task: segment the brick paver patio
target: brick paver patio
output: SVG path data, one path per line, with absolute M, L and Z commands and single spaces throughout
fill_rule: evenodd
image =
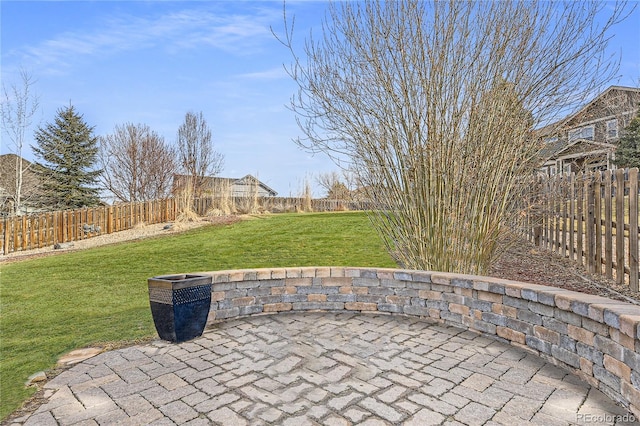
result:
M 49 401 L 28 417 L 22 418 L 15 424 L 34 425 L 144 425 L 207 425 L 211 424 L 240 425 L 280 424 L 285 425 L 468 425 L 498 424 L 509 425 L 631 424 L 628 413 L 601 393 L 565 370 L 556 367 L 531 353 L 476 333 L 414 317 L 325 312 L 269 315 L 233 320 L 217 324 L 198 339 L 178 345 L 161 341 L 103 353 L 74 366 L 45 385 Z

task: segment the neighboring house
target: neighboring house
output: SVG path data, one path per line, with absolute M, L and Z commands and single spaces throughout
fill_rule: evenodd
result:
M 7 215 L 14 213 L 17 181 L 16 176 L 16 170 L 18 167 L 18 161 L 22 161 L 22 170 L 21 207 L 16 213 L 20 215 L 31 213 L 37 211 L 30 202 L 37 196 L 39 179 L 32 167 L 32 163 L 14 154 L 4 154 L 0 156 L 0 214 Z
M 538 134 L 544 143 L 541 153 L 544 160 L 542 171 L 550 176 L 557 173 L 615 169 L 615 152 L 621 131 L 627 126 L 636 113 L 640 105 L 640 88 L 616 86 L 611 86 L 581 109 L 575 113 L 558 122 L 539 130 Z
M 266 197 L 275 197 L 278 193 L 250 174 L 240 178 L 205 177 L 202 182 L 202 190 L 204 195 L 218 195 L 224 192 L 228 192 L 231 197 L 247 197 L 251 196 Z M 182 186 L 188 177 L 185 175 L 174 175 L 174 192 Z

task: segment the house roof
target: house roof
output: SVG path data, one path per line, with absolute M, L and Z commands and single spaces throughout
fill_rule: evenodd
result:
M 219 178 L 222 179 L 227 179 L 233 183 L 239 183 L 239 184 L 254 181 L 252 182 L 258 183 L 258 185 L 268 192 L 274 194 L 274 196 L 277 195 L 277 192 L 250 174 L 248 174 L 241 178 Z
M 615 90 L 636 93 L 640 95 L 640 88 L 623 86 L 618 86 L 614 85 L 609 87 L 589 102 L 570 115 L 556 122 L 542 128 L 539 131 L 541 135 L 544 135 L 555 129 L 564 125 L 571 121 L 582 113 L 587 110 L 594 105 L 600 100 L 604 98 L 611 92 Z
M 615 150 L 616 146 L 612 144 L 593 141 L 585 139 L 578 139 L 571 142 L 555 153 L 555 157 L 576 156 L 587 156 L 596 152 L 611 152 Z
M 262 182 L 252 175 L 248 174 L 240 178 L 230 178 L 209 176 L 205 177 L 205 182 L 212 186 L 218 184 L 223 185 L 227 185 L 231 186 L 235 184 L 246 184 L 252 182 L 256 183 L 262 188 L 266 191 L 276 196 L 277 192 Z M 174 175 L 177 177 L 186 177 L 186 175 Z
M 15 168 L 16 161 L 18 157 L 16 154 L 11 153 L 5 154 L 0 155 L 0 171 L 5 170 L 9 168 Z M 31 165 L 31 162 L 23 158 L 22 157 L 22 161 L 25 166 Z
M 539 152 L 540 157 L 545 161 L 551 158 L 563 150 L 566 146 L 565 140 L 559 139 L 554 142 L 546 144 Z
M 612 85 L 605 90 L 589 102 L 581 107 L 575 112 L 560 120 L 538 129 L 537 133 L 539 137 L 553 136 L 558 129 L 564 127 L 573 120 L 577 118 L 586 111 L 593 106 L 599 101 L 607 97 L 609 93 L 615 90 L 637 94 L 640 99 L 640 88 L 634 87 L 620 86 Z M 541 149 L 540 156 L 545 160 L 557 156 L 562 152 L 572 147 L 576 141 L 573 143 L 568 143 L 561 138 L 556 141 L 550 143 Z
M 16 167 L 17 159 L 21 157 L 12 153 L 0 155 L 0 193 L 2 196 L 6 196 L 7 192 L 10 188 L 15 188 L 16 183 L 15 182 Z M 27 168 L 33 163 L 23 158 L 21 158 L 23 166 L 22 166 L 26 173 L 30 173 Z
M 5 214 L 9 212 L 12 214 L 18 212 L 26 214 L 36 211 L 34 207 L 39 194 L 41 179 L 33 169 L 33 163 L 14 153 L 0 155 L 0 210 Z M 18 199 L 16 166 L 22 164 L 21 188 Z

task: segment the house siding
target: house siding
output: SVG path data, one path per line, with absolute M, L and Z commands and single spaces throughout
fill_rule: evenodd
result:
M 202 181 L 202 192 L 204 196 L 218 195 L 222 192 L 229 191 L 230 196 L 237 197 L 247 197 L 256 195 L 260 197 L 275 197 L 278 193 L 251 175 L 247 175 L 241 178 L 204 177 Z M 179 191 L 186 181 L 186 176 L 182 175 L 174 175 L 174 192 Z
M 545 162 L 541 170 L 546 174 L 553 174 L 561 172 L 573 172 L 615 168 L 615 149 L 622 131 L 629 123 L 635 115 L 640 104 L 640 88 L 636 88 L 612 86 L 597 97 L 576 113 L 545 129 L 544 135 L 540 134 L 542 140 L 556 141 L 548 144 L 544 154 Z M 570 133 L 589 126 L 593 126 L 593 133 L 584 132 L 578 138 L 570 138 Z M 612 138 L 608 133 L 608 123 L 612 120 L 617 120 L 617 134 Z M 549 127 L 557 129 L 549 133 Z

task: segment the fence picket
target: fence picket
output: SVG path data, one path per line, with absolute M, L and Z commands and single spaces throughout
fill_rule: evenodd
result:
M 13 222 L 14 234 L 13 244 L 14 250 L 18 250 L 17 249 L 19 246 L 19 237 L 20 233 L 18 229 L 19 229 L 18 223 L 19 223 L 17 219 L 16 218 Z
M 2 223 L 3 243 L 3 253 L 8 253 L 9 251 L 9 241 L 10 231 L 8 228 L 9 219 L 5 217 Z
M 577 260 L 580 265 L 584 265 L 583 259 L 584 249 L 584 237 L 583 239 L 584 231 L 584 174 L 581 172 L 579 176 L 577 188 L 578 193 L 577 200 Z
M 593 182 L 592 177 L 590 176 L 585 181 L 586 207 L 585 233 L 586 235 L 586 262 L 589 272 L 595 272 L 595 260 L 594 256 L 595 250 L 595 216 L 594 205 Z
M 172 198 L 167 199 L 115 205 L 64 211 L 49 212 L 18 217 L 5 217 L 0 223 L 0 247 L 2 254 L 37 248 L 94 237 L 98 232 L 84 233 L 84 224 L 100 227 L 101 233 L 109 234 L 131 228 L 142 222 L 149 224 L 169 222 L 176 220 L 177 215 L 183 208 L 183 201 Z M 304 198 L 264 197 L 257 200 L 261 208 L 267 210 L 281 209 L 296 211 L 306 204 Z M 371 207 L 365 203 L 334 200 L 312 200 L 312 207 L 314 211 L 367 209 Z M 209 198 L 193 200 L 192 208 L 202 216 L 215 204 L 215 198 Z
M 612 174 L 611 170 L 607 170 L 604 174 L 605 196 L 604 194 L 605 228 L 604 264 L 605 272 L 605 276 L 609 278 L 613 278 L 613 263 L 612 242 L 612 238 L 609 237 L 613 235 L 612 216 Z
M 569 181 L 569 195 L 568 193 L 569 204 L 569 256 L 571 260 L 576 260 L 575 237 L 575 219 L 576 211 L 575 176 L 575 172 L 568 175 Z
M 602 249 L 602 227 L 603 223 L 602 218 L 602 177 L 600 171 L 596 171 L 593 176 L 593 187 L 592 191 L 593 195 L 594 227 L 594 272 L 601 273 L 602 269 L 601 267 L 603 258 Z
M 549 235 L 549 231 L 551 228 L 549 222 L 550 218 L 550 214 L 549 214 L 551 206 L 549 198 L 545 200 L 543 208 L 545 212 L 543 222 L 543 246 L 545 249 L 549 249 L 549 242 L 550 238 Z M 551 189 L 551 183 L 550 181 L 544 184 L 549 188 L 545 189 Z
M 637 233 L 639 217 L 638 204 L 638 169 L 629 169 L 629 271 L 630 269 L 629 280 L 631 290 L 635 291 L 639 291 L 639 256 L 638 237 Z
M 633 291 L 639 291 L 639 239 L 640 235 L 638 201 L 638 169 L 620 169 L 615 171 L 569 174 L 547 178 L 541 178 L 536 187 L 542 189 L 534 197 L 542 208 L 532 209 L 531 217 L 528 221 L 531 225 L 527 236 L 543 233 L 543 238 L 533 239 L 537 245 L 562 254 L 585 266 L 591 272 L 598 272 L 615 279 L 617 284 L 628 284 Z

